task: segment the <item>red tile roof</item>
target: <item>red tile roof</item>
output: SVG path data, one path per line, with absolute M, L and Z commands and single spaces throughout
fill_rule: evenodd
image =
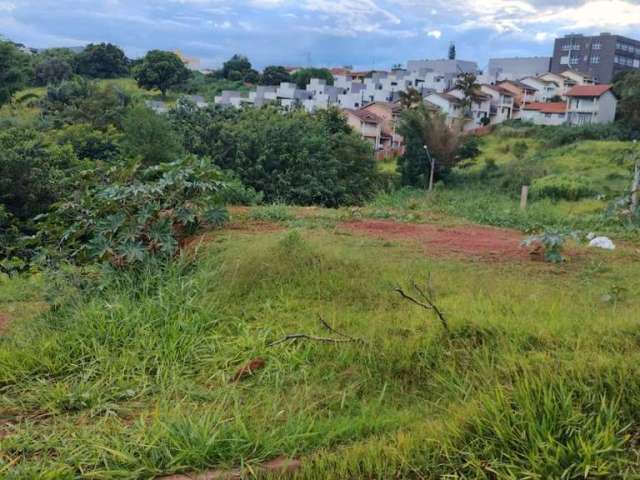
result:
M 608 91 L 612 89 L 612 85 L 586 85 L 576 86 L 571 89 L 566 95 L 570 97 L 599 97 Z
M 374 113 L 367 110 L 358 110 L 346 109 L 344 110 L 354 115 L 363 121 L 367 123 L 372 123 L 379 124 L 384 122 L 384 119 L 383 119 Z
M 534 110 L 539 111 L 542 113 L 556 113 L 558 114 L 566 112 L 566 107 L 567 107 L 565 102 L 554 102 L 550 103 L 533 103 L 527 104 L 522 108 L 525 110 Z

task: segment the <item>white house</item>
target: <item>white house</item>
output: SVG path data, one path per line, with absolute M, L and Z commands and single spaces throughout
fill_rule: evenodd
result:
M 514 118 L 515 101 L 514 94 L 501 87 L 493 85 L 481 85 L 481 90 L 482 92 L 491 96 L 491 124 L 498 124 Z
M 457 96 L 446 93 L 435 92 L 427 96 L 424 100 L 427 105 L 439 109 L 442 113 L 446 115 L 447 121 L 449 126 L 452 127 L 458 122 L 462 121 L 464 114 L 464 105 L 462 100 Z
M 564 92 L 556 82 L 537 77 L 525 77 L 520 82 L 535 89 L 533 96 L 529 101 L 538 102 L 547 102 L 557 96 L 563 97 Z
M 615 118 L 617 106 L 617 100 L 611 90 L 612 85 L 579 85 L 571 89 L 567 94 L 567 123 L 576 125 L 591 124 L 596 123 L 601 124 L 614 122 Z

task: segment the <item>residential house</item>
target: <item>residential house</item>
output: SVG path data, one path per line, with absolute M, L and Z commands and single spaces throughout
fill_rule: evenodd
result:
M 389 156 L 403 154 L 404 141 L 403 137 L 397 133 L 397 127 L 402 108 L 398 103 L 380 102 L 375 102 L 361 108 L 360 110 L 373 113 L 382 120 L 382 124 L 381 147 Z
M 566 93 L 564 89 L 564 80 L 559 80 L 560 84 L 555 81 L 546 80 L 541 77 L 527 77 L 520 80 L 521 83 L 535 89 L 533 96 L 527 101 L 536 102 L 547 102 L 558 96 L 561 97 Z M 563 85 L 562 89 L 560 85 Z
M 567 94 L 567 123 L 576 125 L 591 124 L 601 124 L 613 122 L 615 118 L 617 106 L 617 100 L 611 90 L 612 85 L 580 85 L 571 89 Z
M 521 107 L 520 118 L 524 121 L 532 122 L 537 125 L 563 125 L 566 121 L 567 102 L 553 102 L 551 103 L 529 103 Z
M 472 131 L 485 126 L 491 121 L 491 116 L 492 96 L 481 91 L 475 92 L 475 101 L 471 102 L 471 105 L 464 105 L 465 101 L 465 93 L 460 89 L 452 89 L 446 93 L 456 97 L 463 102 L 463 108 L 462 115 L 460 119 L 460 128 L 464 131 Z
M 382 149 L 382 137 L 383 133 L 382 128 L 385 121 L 380 117 L 372 112 L 360 109 L 356 110 L 350 109 L 343 109 L 348 124 L 352 127 L 354 131 L 361 135 L 363 138 L 371 143 L 376 151 Z
M 464 103 L 462 99 L 449 93 L 445 93 L 435 92 L 424 98 L 425 104 L 429 107 L 434 107 L 441 111 L 446 116 L 448 127 L 455 128 L 459 128 L 463 121 L 464 115 Z
M 528 84 L 515 80 L 505 80 L 498 83 L 497 85 L 512 93 L 514 95 L 515 103 L 518 106 L 528 103 L 533 102 L 536 96 L 538 89 Z
M 482 92 L 491 96 L 491 124 L 498 124 L 514 118 L 514 112 L 516 111 L 515 96 L 509 91 L 499 86 L 491 85 L 481 85 L 481 90 Z
M 558 85 L 558 90 L 557 94 L 562 97 L 565 98 L 566 93 L 577 84 L 576 81 L 568 77 L 558 74 L 550 72 L 540 76 L 537 78 L 544 80 L 553 82 Z
M 560 75 L 573 81 L 575 85 L 591 85 L 595 83 L 593 79 L 590 75 L 572 69 L 568 69 L 560 73 Z

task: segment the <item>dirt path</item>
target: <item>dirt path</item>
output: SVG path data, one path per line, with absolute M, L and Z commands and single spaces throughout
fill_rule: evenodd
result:
M 509 259 L 530 260 L 529 250 L 521 246 L 524 237 L 517 231 L 472 225 L 448 226 L 425 224 L 408 224 L 387 220 L 373 220 L 369 221 L 348 222 L 341 224 L 339 228 L 353 233 L 391 241 L 405 240 L 417 242 L 427 254 L 435 256 L 454 256 L 484 258 L 492 260 Z

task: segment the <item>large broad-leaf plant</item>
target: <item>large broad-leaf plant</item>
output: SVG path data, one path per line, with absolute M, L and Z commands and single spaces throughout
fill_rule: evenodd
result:
M 74 199 L 57 205 L 54 213 L 45 220 L 50 226 L 46 231 L 57 231 L 57 247 L 64 256 L 78 263 L 97 261 L 108 262 L 117 267 L 128 267 L 141 262 L 150 256 L 171 257 L 177 253 L 183 241 L 204 225 L 219 226 L 227 220 L 226 210 L 220 205 L 219 198 L 226 186 L 222 174 L 209 160 L 189 155 L 177 161 L 156 165 L 146 169 L 124 180 L 115 178 L 119 171 L 107 172 L 104 182 L 76 194 Z

